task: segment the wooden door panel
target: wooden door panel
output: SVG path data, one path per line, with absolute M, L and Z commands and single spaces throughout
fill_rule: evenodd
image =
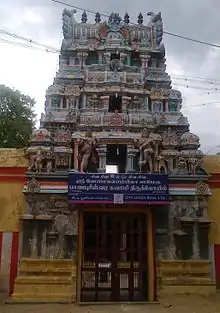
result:
M 104 212 L 105 213 L 85 213 L 84 218 L 84 239 L 82 263 L 81 270 L 82 274 L 81 295 L 81 301 L 137 301 L 146 300 L 147 296 L 146 279 L 147 281 L 147 252 L 146 215 L 140 214 Z

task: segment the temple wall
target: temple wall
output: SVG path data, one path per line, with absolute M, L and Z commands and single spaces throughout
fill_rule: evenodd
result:
M 213 222 L 213 223 L 210 230 L 210 236 L 209 238 L 210 244 L 220 244 L 220 156 L 215 155 L 217 156 L 206 156 L 204 159 L 203 164 L 204 168 L 210 175 L 209 184 L 212 190 L 212 195 L 209 200 L 209 204 L 208 211 L 209 217 Z
M 23 149 L 0 149 L 0 292 L 13 293 L 14 281 L 17 275 L 17 271 L 21 242 L 21 236 L 19 218 L 20 214 L 22 214 L 25 208 L 25 199 L 22 190 L 24 185 L 27 162 Z
M 21 243 L 22 242 L 21 237 L 19 218 L 20 214 L 24 213 L 25 209 L 25 198 L 22 192 L 25 180 L 25 173 L 27 166 L 27 161 L 25 158 L 24 150 L 20 149 L 0 149 L 0 291 L 8 292 L 12 294 L 14 287 L 14 281 L 17 275 L 18 262 L 20 257 Z M 212 189 L 212 195 L 209 201 L 209 217 L 214 222 L 211 227 L 210 236 L 210 244 L 215 245 L 216 251 L 216 257 L 218 257 L 218 247 L 220 247 L 220 163 L 220 156 L 205 156 L 204 163 L 205 170 L 211 174 L 210 181 L 210 186 Z M 163 285 L 162 290 L 165 291 L 167 283 L 163 280 Z M 164 263 L 160 270 L 168 265 Z M 216 278 L 219 271 L 217 267 L 216 272 Z M 182 264 L 178 264 L 178 267 L 182 267 Z M 163 270 L 163 276 L 165 275 L 165 271 Z
M 213 222 L 211 227 L 209 240 L 211 245 L 214 246 L 214 255 L 215 265 L 214 272 L 216 283 L 217 288 L 220 288 L 220 155 L 213 156 L 207 156 L 204 158 L 203 165 L 205 169 L 210 175 L 209 184 L 212 190 L 212 196 L 210 197 L 208 210 L 210 218 Z

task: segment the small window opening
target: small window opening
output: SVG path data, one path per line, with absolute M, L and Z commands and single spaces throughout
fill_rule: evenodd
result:
M 166 99 L 163 99 L 163 112 L 167 111 L 166 110 Z
M 63 99 L 63 108 L 66 109 L 67 107 L 67 101 L 65 97 Z
M 148 95 L 148 109 L 151 113 L 152 111 L 152 101 L 150 97 Z
M 127 147 L 128 146 L 119 144 L 120 145 L 114 144 L 109 144 L 111 145 L 107 145 L 106 168 L 106 172 L 111 173 L 124 173 L 126 172 L 127 152 Z
M 114 113 L 112 112 L 118 111 L 120 114 L 122 111 L 122 97 L 118 95 L 112 95 L 111 97 L 110 95 L 109 104 L 109 112 L 110 112 Z
M 139 53 L 135 52 L 133 54 L 132 52 L 131 59 L 131 64 L 132 66 L 141 67 L 141 62 Z
M 111 60 L 116 59 L 120 60 L 120 54 L 118 53 L 111 53 Z

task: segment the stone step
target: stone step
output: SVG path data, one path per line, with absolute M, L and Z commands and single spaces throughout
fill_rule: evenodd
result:
M 164 285 L 213 285 L 215 284 L 215 280 L 214 280 L 209 277 L 199 277 L 197 278 L 189 276 L 185 276 L 181 277 L 162 277 L 161 282 Z
M 72 294 L 70 293 L 37 293 L 37 294 L 32 292 L 28 293 L 24 293 L 20 292 L 22 293 L 17 293 L 12 296 L 11 299 L 13 301 L 17 302 L 21 301 L 22 302 L 27 301 L 31 301 L 35 302 L 40 301 L 52 301 L 56 302 L 63 301 L 72 301 Z
M 14 292 L 11 298 L 13 302 L 21 302 L 30 301 L 35 302 L 50 301 L 54 302 L 65 301 L 72 301 L 72 299 L 75 299 L 76 279 L 76 264 L 71 260 L 64 260 L 32 259 L 24 259 L 24 258 L 20 261 L 19 268 L 19 274 L 15 281 Z
M 12 298 L 17 297 L 17 295 L 21 294 L 26 295 L 29 297 L 28 295 L 32 294 L 36 296 L 35 297 L 41 298 L 43 294 L 44 295 L 50 295 L 50 297 L 54 297 L 54 295 L 61 294 L 65 295 L 68 297 L 74 293 L 73 290 L 72 286 L 65 285 L 61 285 L 57 284 L 58 285 L 50 285 L 52 286 L 44 285 L 16 285 Z
M 72 260 L 63 260 L 55 259 L 57 260 L 39 259 L 34 259 L 22 258 L 19 265 L 19 272 L 20 274 L 25 273 L 31 273 L 39 275 L 39 274 L 46 273 L 70 273 L 72 269 L 76 267 Z
M 159 274 L 170 276 L 168 275 L 172 275 L 171 276 L 179 274 L 185 275 L 189 274 L 192 275 L 210 275 L 210 268 L 199 268 L 189 269 L 173 268 L 165 269 L 167 268 L 161 269 L 159 268 L 158 270 Z
M 16 284 L 46 284 L 50 285 L 57 284 L 66 284 L 68 285 L 72 283 L 72 280 L 70 276 L 44 276 L 40 275 L 42 276 L 18 276 L 16 280 Z

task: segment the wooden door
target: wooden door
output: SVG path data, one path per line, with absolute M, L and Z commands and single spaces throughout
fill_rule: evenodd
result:
M 148 293 L 147 242 L 146 214 L 121 213 L 105 212 L 101 213 L 89 212 L 85 212 L 84 215 L 82 259 L 81 270 L 81 302 L 128 301 L 147 301 Z

